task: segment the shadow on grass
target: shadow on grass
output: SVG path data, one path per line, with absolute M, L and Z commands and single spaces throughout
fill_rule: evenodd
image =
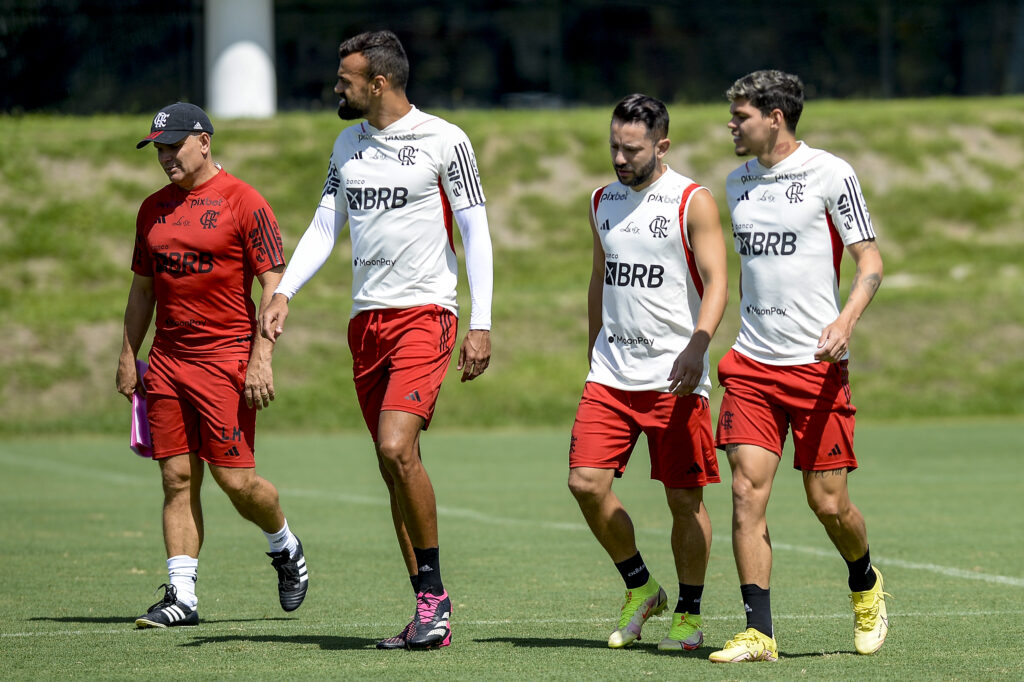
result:
M 38 617 L 27 618 L 28 621 L 43 621 L 67 623 L 130 624 L 134 625 L 137 614 L 133 614 L 129 616 L 96 616 Z M 229 619 L 202 619 L 200 625 L 205 624 L 282 621 L 292 621 L 298 619 L 287 617 L 275 617 L 271 618 Z
M 245 642 L 279 644 L 316 645 L 323 650 L 344 650 L 375 649 L 378 640 L 359 637 L 350 637 L 303 635 L 285 636 L 263 635 L 222 635 L 224 636 L 197 637 L 191 641 L 180 644 L 181 647 L 200 647 L 213 644 L 221 644 L 233 642 Z
M 800 653 L 791 653 L 779 651 L 779 660 L 795 658 L 821 658 L 835 656 L 847 656 L 851 657 L 860 656 L 854 651 L 820 651 Z
M 108 624 L 133 624 L 138 615 L 136 614 L 129 616 L 102 616 L 90 617 L 80 616 L 56 617 L 34 617 L 26 619 L 29 621 L 43 621 L 63 623 L 85 623 Z
M 595 640 L 589 641 L 576 638 L 553 638 L 507 637 L 495 637 L 491 638 L 479 638 L 472 640 L 479 643 L 507 643 L 517 647 L 530 648 L 608 648 L 607 643 Z

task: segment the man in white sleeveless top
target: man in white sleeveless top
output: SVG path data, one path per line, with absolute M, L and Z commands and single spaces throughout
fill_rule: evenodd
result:
M 720 481 L 710 422 L 708 345 L 722 317 L 727 300 L 726 252 L 717 207 L 709 191 L 663 164 L 669 147 L 667 110 L 661 101 L 637 93 L 623 99 L 614 109 L 610 129 L 610 151 L 618 181 L 593 192 L 590 215 L 594 239 L 592 276 L 588 293 L 590 370 L 573 427 L 569 455 L 569 486 L 595 536 L 615 564 L 627 587 L 617 626 L 609 637 L 608 647 L 621 648 L 639 640 L 645 620 L 667 608 L 667 594 L 649 572 L 637 547 L 632 521 L 612 488 L 613 479 L 622 475 L 641 432 L 647 435 L 653 479 L 662 481 L 673 520 L 671 543 L 680 590 L 671 630 L 658 647 L 664 650 L 693 650 L 704 641 L 700 605 L 711 540 L 711 525 L 703 500 L 703 486 Z
M 378 649 L 441 648 L 451 643 L 451 601 L 441 579 L 435 492 L 421 460 L 420 432 L 428 427 L 456 342 L 458 323 L 456 293 L 458 270 L 452 232 L 456 220 L 462 235 L 472 304 L 468 332 L 460 348 L 458 366 L 464 382 L 480 376 L 489 365 L 492 282 L 492 254 L 484 197 L 472 147 L 465 133 L 454 125 L 417 109 L 406 97 L 409 63 L 399 39 L 388 30 L 360 34 L 340 44 L 338 73 L 339 117 L 346 121 L 366 119 L 343 130 L 335 141 L 320 203 L 262 320 L 262 332 L 273 340 L 282 332 L 289 301 L 324 263 L 347 222 L 352 242 L 353 302 L 348 332 L 357 395 L 390 497 L 393 522 L 417 602 L 413 618 L 400 634 L 379 641 Z
M 883 265 L 866 205 L 853 169 L 843 160 L 795 139 L 795 131 L 803 106 L 803 85 L 798 77 L 778 71 L 757 71 L 740 79 L 727 91 L 732 117 L 729 124 L 737 156 L 755 156 L 728 176 L 726 188 L 735 244 L 741 263 L 741 327 L 737 340 L 718 366 L 719 379 L 725 390 L 717 427 L 717 446 L 726 451 L 732 472 L 733 544 L 748 627 L 710 656 L 713 662 L 774 661 L 779 656 L 771 616 L 769 584 L 772 556 L 766 517 L 767 505 L 788 429 L 793 431 L 795 468 L 802 472 L 807 501 L 848 566 L 856 650 L 867 655 L 881 648 L 888 626 L 881 575 L 871 564 L 864 518 L 848 496 L 847 474 L 858 466 L 853 447 L 855 409 L 851 401 L 847 364 L 849 341 L 854 328 L 882 281 Z M 839 268 L 844 247 L 857 265 L 846 303 L 840 309 Z

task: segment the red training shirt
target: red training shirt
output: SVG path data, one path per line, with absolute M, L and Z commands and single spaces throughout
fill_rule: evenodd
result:
M 139 275 L 153 277 L 156 297 L 156 318 L 154 348 L 180 358 L 229 359 L 248 359 L 257 328 L 256 307 L 251 297 L 253 277 L 285 263 L 280 232 L 274 215 L 268 203 L 255 189 L 221 169 L 212 179 L 186 192 L 172 182 L 143 201 L 138 214 L 132 270 Z

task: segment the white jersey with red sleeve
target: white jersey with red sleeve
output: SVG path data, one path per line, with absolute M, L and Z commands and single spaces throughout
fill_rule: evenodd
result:
M 769 365 L 794 365 L 814 363 L 818 340 L 824 328 L 837 318 L 840 310 L 839 271 L 844 246 L 875 238 L 870 217 L 855 172 L 847 162 L 831 154 L 800 142 L 796 151 L 771 168 L 763 167 L 756 158 L 736 169 L 727 177 L 726 190 L 735 244 L 741 263 L 741 328 L 733 348 L 744 355 Z
M 413 107 L 409 113 L 380 131 L 364 121 L 341 132 L 335 142 L 320 205 L 336 212 L 337 225 L 349 224 L 353 253 L 352 316 L 370 309 L 403 308 L 435 304 L 457 313 L 457 261 L 452 238 L 453 212 L 485 203 L 472 144 L 461 128 Z
M 592 215 L 605 255 L 604 282 L 602 300 L 602 327 L 594 345 L 588 381 L 630 391 L 668 391 L 673 363 L 692 338 L 703 293 L 703 285 L 694 260 L 687 228 L 687 211 L 694 192 L 707 189 L 667 168 L 665 173 L 647 188 L 636 191 L 618 182 L 596 190 L 592 196 Z M 705 353 L 703 377 L 694 392 L 707 397 L 711 387 L 708 373 L 710 361 Z

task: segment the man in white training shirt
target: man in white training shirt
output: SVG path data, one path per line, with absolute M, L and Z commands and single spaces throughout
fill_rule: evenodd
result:
M 472 146 L 460 128 L 412 107 L 404 92 L 410 67 L 403 46 L 391 31 L 362 33 L 340 44 L 337 93 L 340 97 L 338 113 L 343 120 L 366 120 L 341 131 L 334 145 L 322 198 L 311 225 L 301 239 L 273 299 L 261 318 L 263 334 L 275 341 L 282 332 L 290 300 L 327 259 L 346 222 L 349 226 L 353 253 L 353 304 L 348 334 L 358 398 L 389 492 L 395 529 L 417 601 L 412 620 L 400 634 L 380 641 L 378 648 L 429 648 L 449 645 L 451 602 L 441 580 L 435 496 L 420 456 L 419 435 L 428 426 L 457 339 L 457 262 L 452 239 L 453 217 L 457 220 L 465 248 L 472 303 L 469 330 L 460 349 L 458 364 L 464 382 L 483 374 L 490 360 L 490 314 L 492 287 L 492 254 L 484 200 Z
M 593 267 L 588 296 L 590 370 L 574 423 L 569 450 L 569 486 L 595 536 L 615 564 L 625 582 L 626 594 L 617 626 L 608 639 L 608 647 L 619 648 L 636 642 L 647 619 L 667 608 L 667 594 L 649 572 L 637 548 L 633 523 L 612 488 L 613 479 L 622 475 L 641 432 L 647 435 L 652 478 L 663 483 L 673 521 L 671 543 L 680 589 L 671 629 L 658 648 L 671 651 L 694 650 L 703 642 L 701 599 L 711 540 L 711 523 L 703 501 L 703 486 L 720 481 L 710 421 L 708 345 L 724 313 L 727 300 L 726 252 L 717 207 L 709 191 L 663 164 L 669 147 L 667 110 L 662 102 L 638 93 L 622 99 L 614 109 L 610 129 L 610 153 L 618 181 L 593 192 L 590 215 L 593 236 Z
M 867 655 L 880 649 L 888 628 L 881 574 L 871 565 L 864 519 L 848 494 L 847 474 L 858 466 L 853 447 L 855 409 L 851 401 L 847 363 L 849 342 L 854 327 L 881 284 L 883 265 L 866 205 L 853 169 L 845 161 L 797 140 L 794 133 L 803 107 L 803 84 L 797 76 L 773 70 L 754 72 L 736 81 L 726 94 L 731 102 L 730 127 L 737 156 L 755 156 L 728 176 L 726 188 L 736 249 L 741 260 L 741 329 L 734 345 L 718 364 L 719 379 L 725 390 L 717 427 L 717 446 L 725 450 L 732 470 L 733 544 L 748 627 L 709 657 L 713 662 L 774 661 L 779 657 L 771 617 L 769 584 L 772 556 L 765 513 L 788 429 L 794 431 L 794 467 L 802 472 L 807 501 L 848 566 L 856 651 Z M 840 309 L 839 268 L 844 247 L 857 265 L 846 303 Z

